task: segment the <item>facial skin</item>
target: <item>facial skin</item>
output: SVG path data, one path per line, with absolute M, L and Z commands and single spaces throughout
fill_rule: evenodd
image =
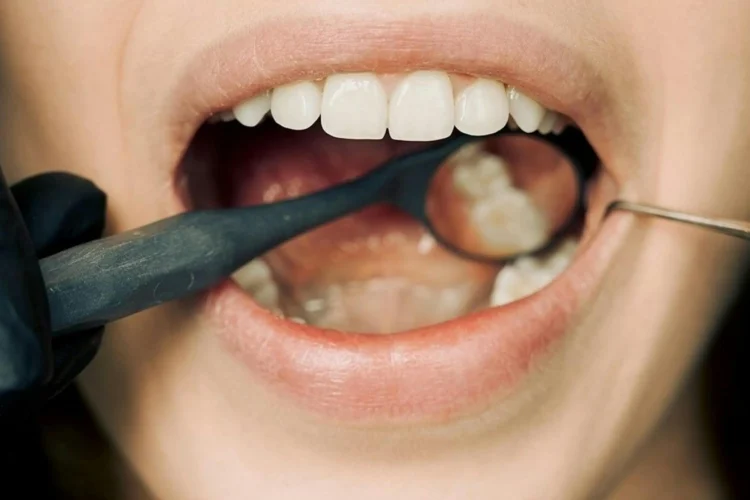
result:
M 664 466 L 640 467 L 663 442 L 694 443 L 689 379 L 733 294 L 746 264 L 747 246 L 711 232 L 616 214 L 603 223 L 613 237 L 610 263 L 595 293 L 578 314 L 556 359 L 534 384 L 546 390 L 517 395 L 531 400 L 522 418 L 487 422 L 480 418 L 415 428 L 339 426 L 270 393 L 226 352 L 193 300 L 172 304 L 111 324 L 99 357 L 82 378 L 82 389 L 106 430 L 156 497 L 165 499 L 244 498 L 591 498 L 621 483 L 622 497 L 653 484 L 649 472 Z M 509 21 L 571 50 L 591 71 L 582 88 L 564 92 L 592 96 L 585 109 L 565 109 L 591 137 L 615 183 L 608 194 L 703 214 L 750 219 L 747 167 L 750 163 L 750 3 L 743 0 L 648 1 L 584 0 L 549 1 L 475 0 L 468 1 L 332 0 L 99 1 L 5 0 L 0 7 L 0 161 L 12 181 L 47 170 L 67 170 L 91 178 L 110 195 L 110 233 L 137 227 L 180 211 L 172 186 L 175 126 L 168 110 L 181 79 L 200 53 L 231 34 L 340 15 L 369 24 L 396 47 L 409 48 L 409 28 L 397 29 L 405 20 L 418 25 L 428 17 L 472 16 Z M 714 494 L 710 468 L 697 457 L 683 477 L 698 477 L 702 493 Z M 548 107 L 558 106 L 556 90 L 576 83 L 548 82 L 530 89 Z M 524 39 L 511 32 L 499 63 L 508 68 Z M 683 433 L 672 441 L 657 429 L 667 415 Z M 502 414 L 508 401 L 500 398 L 493 411 Z M 277 55 L 293 50 L 281 43 Z

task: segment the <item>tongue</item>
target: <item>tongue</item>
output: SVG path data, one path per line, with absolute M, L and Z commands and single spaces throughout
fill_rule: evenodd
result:
M 448 320 L 485 305 L 497 268 L 461 259 L 438 245 L 419 222 L 391 206 L 373 206 L 298 237 L 264 256 L 282 291 L 282 307 L 286 315 L 300 317 L 317 326 L 355 332 L 392 333 Z M 387 139 L 376 141 L 351 141 L 332 138 L 317 127 L 301 132 L 290 131 L 268 124 L 252 130 L 238 130 L 232 132 L 223 171 L 227 176 L 222 184 L 230 189 L 225 195 L 229 206 L 243 206 L 273 202 L 314 192 L 361 175 L 391 158 L 424 147 L 424 144 L 398 142 Z

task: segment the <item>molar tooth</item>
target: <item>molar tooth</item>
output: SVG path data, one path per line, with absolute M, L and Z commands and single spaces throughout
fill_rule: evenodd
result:
M 302 306 L 306 313 L 319 313 L 325 310 L 326 306 L 326 301 L 322 298 L 314 298 L 316 299 L 311 299 L 304 302 Z
M 532 293 L 526 287 L 527 283 L 522 274 L 512 264 L 504 267 L 498 274 L 490 300 L 490 306 L 493 307 L 505 305 Z
M 513 188 L 509 188 L 490 198 L 483 199 L 473 206 L 471 214 L 472 225 L 477 228 L 486 242 L 493 247 L 516 253 L 538 248 L 547 241 L 549 228 L 544 215 L 534 204 L 532 199 L 523 191 Z
M 476 81 L 464 89 L 455 100 L 455 118 L 456 128 L 465 134 L 477 136 L 490 135 L 502 129 L 507 124 L 509 116 L 509 106 L 505 88 L 503 84 L 495 81 L 484 79 L 477 79 Z
M 398 84 L 391 97 L 389 108 L 389 131 L 392 138 L 397 140 L 412 141 L 430 141 L 443 139 L 449 137 L 453 131 L 455 108 L 452 86 L 450 79 L 446 73 L 437 71 L 419 71 L 408 75 Z
M 252 127 L 257 126 L 271 109 L 271 95 L 268 90 L 259 95 L 245 101 L 233 109 L 233 114 L 239 123 L 247 127 Z
M 512 188 L 512 180 L 505 161 L 501 158 L 483 151 L 480 156 L 464 163 L 458 163 L 453 171 L 453 179 L 454 187 L 465 196 L 473 200 L 480 200 L 487 197 L 500 194 L 506 190 Z
M 543 256 L 532 256 L 524 257 L 506 266 L 498 273 L 489 304 L 493 307 L 503 305 L 524 298 L 537 292 L 551 283 L 569 266 L 573 259 L 578 246 L 578 241 L 573 238 L 568 238 L 553 250 L 550 254 Z
M 310 80 L 280 86 L 273 90 L 271 101 L 271 113 L 275 121 L 283 127 L 294 130 L 304 130 L 312 126 L 320 118 L 322 94 L 318 85 Z
M 355 74 L 342 74 L 329 76 L 324 87 L 321 117 L 322 126 L 326 133 L 332 136 L 345 139 L 382 139 L 385 135 L 387 127 L 388 111 L 387 96 L 377 76 L 371 73 L 359 73 Z
M 522 93 L 514 87 L 508 87 L 507 93 L 508 95 L 510 112 L 519 128 L 526 133 L 531 133 L 537 130 L 546 112 L 545 108 L 532 99 Z

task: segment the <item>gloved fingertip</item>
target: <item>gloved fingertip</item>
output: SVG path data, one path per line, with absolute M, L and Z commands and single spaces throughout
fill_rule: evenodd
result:
M 8 321 L 4 318 L 0 327 L 0 394 L 3 400 L 0 404 L 4 406 L 21 395 L 33 393 L 49 381 L 52 374 L 52 366 L 46 349 L 35 332 L 28 330 L 27 326 L 19 321 Z
M 61 172 L 53 172 L 29 178 L 13 186 L 12 191 L 35 246 L 39 259 L 77 245 L 99 238 L 103 232 L 106 221 L 106 194 L 90 181 L 72 174 Z
M 47 387 L 47 397 L 52 398 L 64 390 L 90 363 L 98 352 L 102 340 L 103 328 L 95 331 L 83 332 L 59 339 L 53 340 L 54 364 L 54 375 Z

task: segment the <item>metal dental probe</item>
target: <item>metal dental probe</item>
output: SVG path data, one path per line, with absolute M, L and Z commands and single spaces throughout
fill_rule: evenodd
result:
M 607 209 L 607 213 L 617 210 L 655 217 L 710 229 L 724 234 L 747 240 L 750 240 L 750 222 L 736 220 L 706 217 L 640 203 L 636 203 L 619 200 L 611 203 Z

